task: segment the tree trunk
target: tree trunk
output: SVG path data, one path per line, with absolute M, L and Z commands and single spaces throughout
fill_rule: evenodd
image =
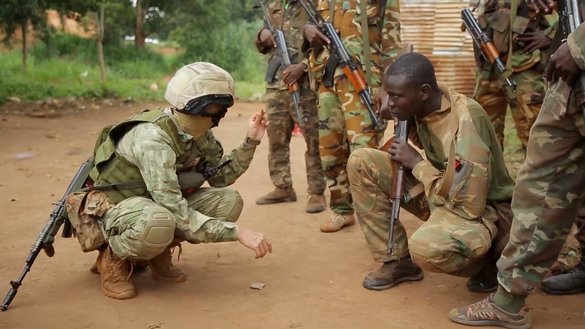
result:
M 105 4 L 100 2 L 99 9 L 99 13 L 96 13 L 96 26 L 97 24 L 96 39 L 97 53 L 101 80 L 104 84 L 106 80 L 106 70 L 103 49 L 104 27 Z
M 136 17 L 135 34 L 135 38 L 134 42 L 136 48 L 144 48 L 145 44 L 144 22 L 145 20 L 145 10 L 142 5 L 142 0 L 136 0 Z
M 66 27 L 66 15 L 64 13 L 58 12 L 61 25 L 61 32 L 63 32 L 64 34 Z
M 28 58 L 27 60 L 28 54 L 27 37 L 28 19 L 21 24 L 22 42 L 22 68 L 23 72 L 27 72 Z

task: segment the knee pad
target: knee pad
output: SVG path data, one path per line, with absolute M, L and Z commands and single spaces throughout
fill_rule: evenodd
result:
M 158 207 L 145 215 L 145 223 L 142 231 L 139 237 L 138 237 L 141 243 L 148 248 L 164 250 L 173 240 L 176 223 L 174 218 L 168 210 Z

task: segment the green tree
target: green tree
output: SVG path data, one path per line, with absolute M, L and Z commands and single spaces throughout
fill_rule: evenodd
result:
M 41 31 L 46 24 L 46 20 L 45 11 L 47 7 L 46 1 L 42 0 L 4 0 L 0 8 L 0 27 L 3 31 L 5 35 L 4 42 L 9 44 L 17 29 L 20 28 L 22 39 L 22 65 L 23 71 L 27 71 L 28 53 L 28 34 L 29 24 L 33 29 L 33 31 Z

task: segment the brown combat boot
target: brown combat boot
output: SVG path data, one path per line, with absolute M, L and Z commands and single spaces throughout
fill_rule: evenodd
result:
M 280 188 L 282 187 L 276 187 L 273 191 L 257 199 L 256 202 L 257 205 L 261 205 L 278 203 L 287 202 L 293 202 L 297 201 L 296 193 L 292 187 Z
M 310 194 L 308 201 L 307 200 L 306 211 L 308 213 L 318 213 L 324 211 L 326 206 L 326 203 L 324 195 L 320 194 Z
M 155 280 L 161 281 L 172 282 L 182 282 L 186 281 L 187 277 L 187 273 L 183 270 L 177 267 L 172 264 L 172 253 L 173 249 L 177 246 L 179 247 L 179 256 L 182 250 L 179 242 L 174 242 L 167 247 L 163 253 L 150 260 L 147 262 L 148 266 L 151 270 L 152 276 Z
M 418 281 L 423 279 L 424 275 L 422 270 L 412 260 L 409 256 L 396 261 L 385 262 L 379 269 L 369 274 L 364 278 L 363 283 L 364 288 L 371 290 L 383 290 L 388 289 L 400 283 L 410 281 Z
M 328 220 L 321 225 L 320 230 L 327 233 L 334 232 L 341 230 L 344 226 L 350 226 L 355 224 L 355 219 L 354 214 L 340 214 L 334 213 L 329 220 Z
M 137 292 L 130 279 L 131 274 L 129 261 L 125 261 L 117 257 L 112 251 L 110 247 L 106 247 L 105 249 L 100 250 L 98 258 L 96 262 L 97 270 L 100 274 L 102 291 L 108 297 L 121 300 L 130 299 L 136 296 Z

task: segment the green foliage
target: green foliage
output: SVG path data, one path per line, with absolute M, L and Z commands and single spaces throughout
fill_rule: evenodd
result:
M 232 73 L 236 80 L 243 80 L 251 82 L 262 82 L 266 66 L 266 61 L 256 50 L 254 46 L 254 40 L 258 31 L 262 25 L 262 21 L 258 20 L 253 22 L 232 23 L 216 30 L 212 33 L 192 33 L 189 39 L 185 39 L 183 45 L 186 49 L 185 53 L 177 59 L 177 66 L 197 61 L 207 61 L 212 62 Z
M 0 77 L 0 104 L 9 96 L 15 96 L 27 100 L 36 100 L 50 97 L 54 98 L 77 97 L 97 98 L 106 97 L 131 97 L 136 100 L 162 100 L 164 85 L 163 77 L 168 73 L 165 69 L 145 60 L 123 61 L 108 69 L 108 79 L 105 85 L 101 84 L 98 68 L 95 64 L 61 58 L 31 58 L 29 74 L 24 75 L 20 73 L 20 55 L 14 51 L 9 53 L 0 53 L 0 69 L 3 73 Z M 154 82 L 158 85 L 158 91 L 151 91 L 150 87 Z

